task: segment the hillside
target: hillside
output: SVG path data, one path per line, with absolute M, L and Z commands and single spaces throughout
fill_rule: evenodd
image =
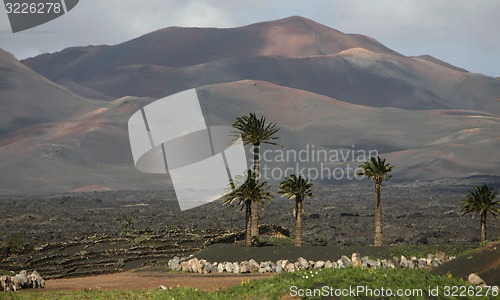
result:
M 390 108 L 377 108 L 351 104 L 321 95 L 259 81 L 246 81 L 235 82 L 201 87 L 197 90 L 207 125 L 230 125 L 235 117 L 253 111 L 264 115 L 281 126 L 280 135 L 284 149 L 299 152 L 314 149 L 348 154 L 352 151 L 363 151 L 376 150 L 396 165 L 395 180 L 429 180 L 439 178 L 452 178 L 483 174 L 495 175 L 498 169 L 500 139 L 493 138 L 500 129 L 500 119 L 494 115 L 480 112 L 460 110 L 405 110 Z M 46 123 L 29 127 L 18 132 L 0 148 L 0 155 L 4 158 L 0 164 L 1 191 L 5 193 L 63 192 L 90 186 L 99 186 L 114 190 L 151 188 L 156 189 L 165 189 L 169 180 L 166 175 L 146 175 L 135 170 L 130 150 L 127 128 L 128 119 L 138 109 L 154 99 L 128 97 L 109 102 L 102 102 L 102 107 L 74 118 L 70 121 Z M 332 170 L 338 167 L 357 167 L 361 162 L 348 160 L 339 162 L 326 158 L 321 161 L 299 162 L 304 167 L 320 168 L 322 164 Z M 281 148 L 263 148 L 271 151 L 263 162 L 263 167 L 278 168 L 294 167 L 298 161 L 272 161 L 279 152 L 271 152 Z M 330 175 L 330 180 L 323 178 L 325 182 L 334 183 L 334 179 Z
M 48 80 L 30 69 L 21 63 L 11 54 L 0 49 L 0 105 L 2 109 L 0 111 L 0 137 L 19 129 L 33 125 L 57 120 L 61 121 L 70 119 L 76 113 L 81 113 L 89 110 L 96 105 L 91 101 L 71 93 L 67 89 Z
M 259 23 L 237 28 L 220 29 L 214 28 L 191 28 L 171 27 L 159 30 L 118 45 L 104 46 L 74 47 L 56 53 L 37 56 L 23 61 L 26 65 L 50 79 L 66 86 L 77 93 L 91 91 L 113 97 L 133 96 L 158 98 L 187 89 L 207 85 L 248 79 L 267 81 L 280 85 L 310 91 L 352 103 L 380 107 L 394 107 L 408 109 L 469 109 L 500 113 L 500 103 L 496 100 L 500 92 L 500 82 L 491 78 L 471 73 L 428 56 L 406 57 L 393 51 L 371 38 L 357 34 L 346 34 L 302 17 L 291 17 L 286 19 Z
M 394 180 L 409 181 L 448 178 L 465 178 L 478 175 L 499 176 L 500 155 L 497 150 L 500 145 L 498 134 L 500 125 L 500 80 L 471 73 L 430 56 L 406 57 L 363 35 L 343 33 L 302 17 L 291 17 L 286 19 L 259 23 L 237 28 L 192 28 L 168 27 L 117 45 L 74 47 L 50 54 L 45 54 L 19 62 L 10 54 L 0 51 L 0 99 L 2 107 L 0 122 L 0 194 L 49 193 L 73 191 L 133 189 L 166 189 L 170 181 L 168 175 L 150 175 L 139 172 L 134 168 L 128 139 L 127 122 L 133 113 L 156 99 L 190 88 L 196 88 L 208 125 L 230 125 L 237 116 L 257 112 L 280 126 L 283 149 L 298 152 L 312 149 L 346 154 L 373 151 L 386 157 L 395 165 Z M 300 162 L 302 167 L 328 170 L 355 168 L 363 162 L 362 158 Z M 276 159 L 277 152 L 269 152 L 270 161 L 264 161 L 262 166 L 277 169 L 297 166 L 297 161 Z M 335 183 L 331 176 L 318 176 L 318 182 Z M 347 176 L 337 176 L 339 181 L 345 181 Z M 272 151 L 279 148 L 263 148 Z

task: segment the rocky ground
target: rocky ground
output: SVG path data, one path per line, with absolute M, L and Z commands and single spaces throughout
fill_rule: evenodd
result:
M 243 213 L 235 210 L 235 206 L 224 206 L 216 202 L 183 212 L 179 210 L 173 191 L 117 191 L 111 192 L 77 193 L 48 196 L 0 196 L 2 218 L 0 219 L 2 247 L 0 269 L 18 270 L 36 268 L 46 278 L 96 274 L 136 268 L 144 265 L 161 264 L 175 255 L 188 256 L 204 248 L 208 240 L 222 240 L 232 243 L 244 226 Z M 477 243 L 479 235 L 479 219 L 460 215 L 460 203 L 471 186 L 486 183 L 496 185 L 487 178 L 475 178 L 466 180 L 453 180 L 404 184 L 388 182 L 382 189 L 384 217 L 384 237 L 387 244 L 458 244 Z M 373 228 L 374 192 L 372 182 L 364 181 L 355 185 L 326 185 L 317 187 L 315 199 L 305 201 L 304 238 L 307 245 L 322 245 L 363 246 L 372 243 Z M 293 232 L 292 201 L 276 198 L 261 214 L 261 223 L 278 225 Z M 491 217 L 488 222 L 489 239 L 500 239 L 500 224 Z

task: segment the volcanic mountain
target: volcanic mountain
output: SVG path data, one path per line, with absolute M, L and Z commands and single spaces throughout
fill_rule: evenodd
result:
M 15 131 L 35 124 L 53 121 L 61 121 L 69 119 L 76 113 L 81 113 L 93 106 L 93 102 L 76 95 L 72 93 L 65 88 L 50 81 L 27 67 L 21 63 L 11 54 L 0 49 L 0 104 L 2 108 L 0 111 L 0 137 L 7 134 Z
M 500 103 L 497 99 L 500 94 L 500 85 L 498 80 L 477 74 L 473 74 L 429 56 L 405 57 L 388 48 L 371 38 L 357 34 L 346 34 L 302 17 L 292 17 L 284 19 L 228 29 L 171 27 L 153 32 L 127 42 L 113 46 L 82 47 L 70 48 L 54 54 L 46 54 L 22 61 L 29 67 L 50 79 L 78 92 L 83 90 L 114 97 L 133 96 L 158 98 L 190 88 L 213 84 L 249 79 L 267 81 L 280 85 L 309 91 L 356 104 L 380 107 L 394 107 L 408 109 L 472 109 L 500 113 Z
M 363 35 L 345 34 L 302 17 L 291 17 L 286 19 L 227 29 L 170 27 L 156 31 L 118 45 L 75 47 L 51 54 L 45 54 L 19 62 L 11 55 L 0 51 L 0 97 L 3 109 L 0 142 L 0 193 L 16 194 L 29 193 L 48 193 L 95 189 L 168 189 L 169 176 L 143 174 L 135 170 L 128 140 L 127 121 L 135 111 L 157 99 L 190 88 L 196 88 L 208 125 L 230 125 L 235 117 L 255 111 L 280 126 L 283 149 L 299 151 L 313 146 L 324 150 L 376 150 L 396 166 L 394 180 L 427 180 L 485 175 L 500 176 L 500 136 L 500 81 L 480 74 L 473 74 L 429 56 L 406 57 Z M 267 162 L 270 167 L 288 167 L 296 162 Z M 318 167 L 317 162 L 305 162 L 306 167 Z M 337 162 L 325 161 L 328 167 L 337 167 Z M 356 168 L 360 161 L 344 162 Z

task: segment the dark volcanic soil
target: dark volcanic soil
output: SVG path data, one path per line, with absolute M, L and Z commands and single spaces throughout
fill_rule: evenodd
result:
M 0 269 L 18 270 L 24 268 L 37 268 L 48 278 L 94 274 L 136 268 L 144 265 L 159 264 L 175 255 L 188 256 L 203 248 L 207 240 L 242 230 L 244 225 L 243 213 L 235 210 L 235 206 L 223 206 L 217 202 L 183 212 L 179 210 L 173 191 L 119 191 L 113 192 L 78 193 L 50 196 L 0 196 L 0 202 L 2 206 L 0 223 L 2 244 L 28 244 L 26 253 L 7 256 L 5 251 L 0 262 Z M 464 244 L 477 243 L 479 235 L 479 219 L 468 216 L 460 217 L 460 203 L 471 186 L 486 183 L 496 185 L 485 177 L 472 179 L 425 183 L 397 184 L 389 182 L 382 189 L 384 220 L 384 239 L 387 244 Z M 306 200 L 305 207 L 303 236 L 306 244 L 313 245 L 365 246 L 372 244 L 373 230 L 374 192 L 371 182 L 365 180 L 357 185 L 334 185 L 317 187 L 315 200 Z M 261 223 L 279 225 L 293 232 L 292 201 L 276 198 L 261 214 Z M 500 226 L 493 217 L 488 220 L 489 239 L 500 239 Z
M 432 270 L 432 272 L 441 275 L 452 274 L 453 276 L 462 278 L 463 280 L 467 280 L 469 274 L 474 273 L 478 274 L 488 285 L 500 285 L 500 242 L 494 242 L 487 245 L 483 248 L 475 251 L 472 253 L 464 255 L 441 266 Z

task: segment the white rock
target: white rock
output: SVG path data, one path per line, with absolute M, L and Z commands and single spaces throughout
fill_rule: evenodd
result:
M 325 262 L 321 260 L 319 260 L 315 262 L 314 265 L 314 269 L 320 269 L 324 267 L 325 266 Z
M 305 270 L 309 268 L 309 264 L 307 260 L 301 257 L 298 257 L 300 258 L 296 261 L 300 264 L 301 268 L 301 269 Z
M 295 264 L 291 263 L 288 263 L 285 268 L 286 272 L 294 272 L 296 271 Z
M 238 274 L 240 273 L 240 267 L 239 263 L 235 262 L 233 264 L 233 273 Z
M 469 284 L 470 283 L 476 285 L 482 286 L 486 286 L 487 285 L 481 277 L 475 273 L 471 273 L 468 277 Z

